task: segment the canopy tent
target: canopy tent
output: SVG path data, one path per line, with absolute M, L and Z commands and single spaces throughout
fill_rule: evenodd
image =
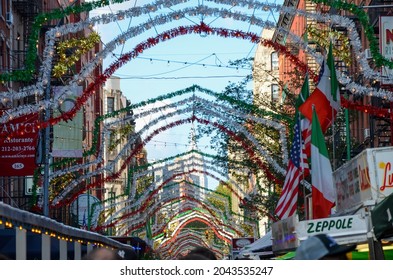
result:
M 15 260 L 16 258 L 16 236 L 15 229 L 0 229 L 0 253 L 6 256 L 7 258 Z M 42 259 L 42 238 L 41 234 L 37 234 L 32 232 L 26 232 L 26 260 L 38 260 Z M 60 253 L 59 240 L 55 238 L 51 238 L 50 247 L 51 245 L 50 254 L 51 254 L 50 258 L 57 261 L 60 257 Z M 67 244 L 67 259 L 74 259 L 74 244 L 69 242 Z M 81 252 L 83 256 L 87 251 L 87 246 L 82 244 L 82 248 Z
M 245 246 L 239 253 L 237 257 L 238 258 L 250 258 L 257 259 L 270 258 L 274 256 L 274 255 L 272 251 L 272 232 L 268 231 L 263 237 L 257 240 L 249 245 Z
M 383 238 L 392 237 L 393 235 L 393 221 L 391 213 L 393 213 L 393 194 L 391 194 L 385 198 L 379 203 L 371 210 L 371 214 L 373 229 L 376 238 L 379 240 Z

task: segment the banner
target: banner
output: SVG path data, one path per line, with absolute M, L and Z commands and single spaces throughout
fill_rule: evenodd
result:
M 30 176 L 34 174 L 34 171 L 37 166 L 35 160 L 38 137 L 38 131 L 37 127 L 38 119 L 38 114 L 32 114 L 13 119 L 6 123 L 1 125 L 0 136 L 0 176 Z
M 81 158 L 83 151 L 83 113 L 81 109 L 76 114 L 72 120 L 61 121 L 53 127 L 53 138 L 52 155 L 53 157 L 68 158 Z M 70 111 L 75 106 L 76 98 L 80 96 L 83 90 L 81 86 L 74 86 L 70 90 L 63 93 L 66 97 L 61 104 L 58 109 L 54 111 L 54 116 L 56 117 L 63 113 Z M 65 87 L 58 86 L 53 87 L 54 99 L 57 100 L 61 97 L 60 92 Z

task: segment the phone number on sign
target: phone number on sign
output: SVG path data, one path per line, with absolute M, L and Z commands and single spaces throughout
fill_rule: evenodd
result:
M 214 267 L 213 270 L 213 275 L 257 275 L 264 276 L 271 275 L 272 271 L 273 271 L 273 267 L 248 267 L 244 266 L 246 267 Z
M 35 149 L 35 147 L 33 146 L 3 146 L 2 148 L 1 146 L 1 151 L 4 152 L 13 152 L 30 151 L 34 151 Z

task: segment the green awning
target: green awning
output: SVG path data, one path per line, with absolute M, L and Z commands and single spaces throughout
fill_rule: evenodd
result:
M 371 216 L 374 233 L 377 239 L 382 239 L 380 238 L 386 237 L 393 236 L 393 194 L 391 194 L 385 198 L 379 203 L 371 211 Z

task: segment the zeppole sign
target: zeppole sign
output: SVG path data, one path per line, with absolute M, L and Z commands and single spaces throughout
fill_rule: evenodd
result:
M 359 215 L 349 215 L 351 216 L 330 217 L 332 218 L 319 219 L 300 221 L 296 227 L 297 236 L 299 240 L 306 240 L 309 236 L 322 233 L 330 235 L 336 239 L 342 237 L 359 240 L 366 240 L 367 228 L 366 220 Z

